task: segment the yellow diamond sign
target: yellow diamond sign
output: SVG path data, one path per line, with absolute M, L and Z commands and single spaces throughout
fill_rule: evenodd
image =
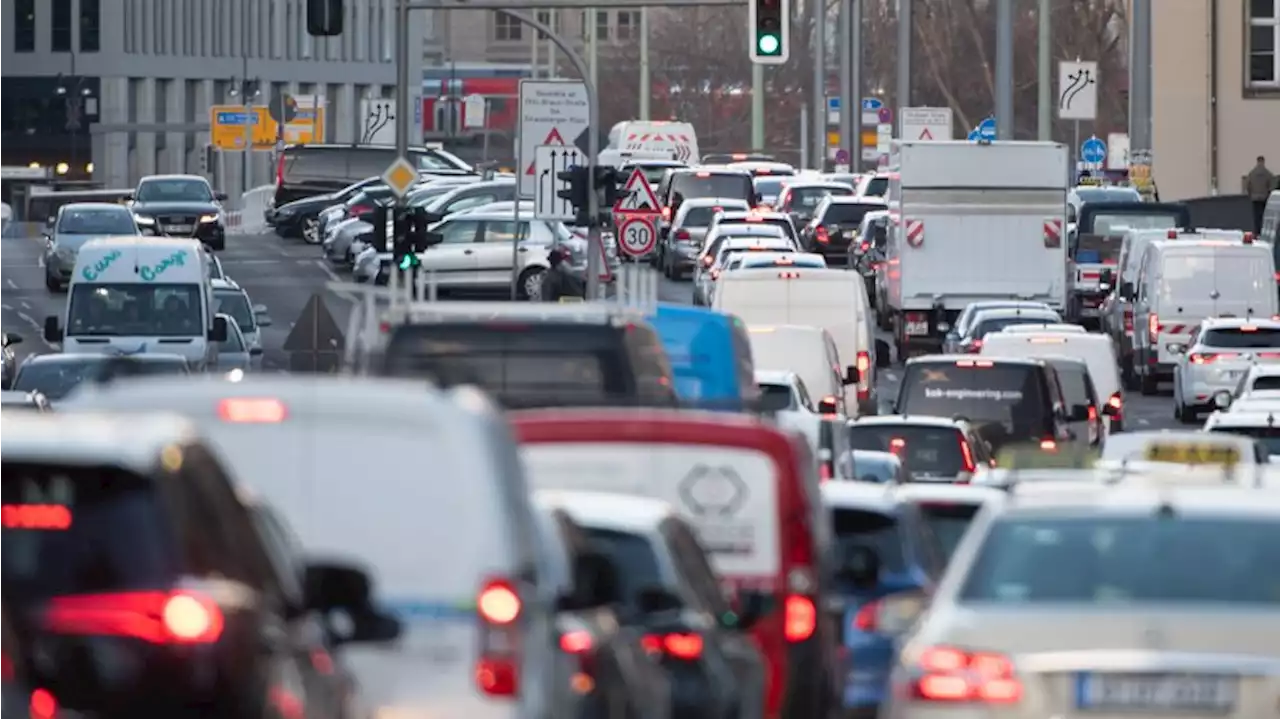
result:
M 395 194 L 399 197 L 403 197 L 408 190 L 418 179 L 418 174 L 414 165 L 404 158 L 400 157 L 388 167 L 381 177 Z

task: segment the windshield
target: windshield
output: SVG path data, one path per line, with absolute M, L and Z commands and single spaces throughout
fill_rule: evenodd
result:
M 754 201 L 754 189 L 751 179 L 748 175 L 736 173 L 718 173 L 697 172 L 678 174 L 672 179 L 673 199 L 678 203 L 688 199 L 703 197 L 714 198 L 718 197 L 739 199 L 749 202 Z
M 826 209 L 822 215 L 821 220 L 822 225 L 831 225 L 835 224 L 857 228 L 861 225 L 864 216 L 869 212 L 885 209 L 884 205 L 857 203 L 836 203 L 832 202 Z
M 1176 516 L 1150 511 L 1141 516 L 1046 517 L 996 520 L 960 593 L 962 602 L 991 602 L 1003 604 L 1076 603 L 1122 606 L 1127 603 L 1187 603 L 1280 605 L 1280 521 L 1259 518 Z
M 935 542 L 935 548 L 948 562 L 970 525 L 980 506 L 976 503 L 925 500 L 917 503 L 917 507 L 932 538 Z
M 863 193 L 863 196 L 874 197 L 883 197 L 887 191 L 889 182 L 889 178 L 885 177 L 875 177 L 870 179 Z
M 793 394 L 789 386 L 781 384 L 759 384 L 760 393 L 759 406 L 761 412 L 766 413 L 785 411 L 794 409 Z
M 1044 394 L 1041 381 L 1042 371 L 1038 365 L 1000 364 L 980 360 L 972 362 L 915 364 L 908 367 L 903 382 L 902 400 L 898 409 L 901 414 L 952 417 L 961 416 L 977 424 L 979 433 L 997 450 L 1007 443 L 1026 441 L 1038 441 L 1053 434 L 1048 399 Z
M 1280 428 L 1264 427 L 1248 427 L 1236 426 L 1232 427 L 1218 426 L 1208 430 L 1212 432 L 1229 434 L 1248 437 L 1260 441 L 1265 445 L 1270 456 L 1280 456 Z
M 103 381 L 124 376 L 145 376 L 187 374 L 187 368 L 184 360 L 176 357 L 171 361 L 123 357 L 119 358 L 107 358 L 91 356 L 80 358 L 73 355 L 63 355 L 57 361 L 31 362 L 23 365 L 14 381 L 13 389 L 26 392 L 39 391 L 50 400 L 59 400 L 65 398 L 85 380 Z
M 73 283 L 69 302 L 67 336 L 95 335 L 100 336 L 181 337 L 204 336 L 200 288 L 198 284 L 126 283 L 85 283 Z
M 646 538 L 640 535 L 594 528 L 583 529 L 596 549 L 610 560 L 615 568 L 621 597 L 634 606 L 640 590 L 666 586 L 653 547 Z
M 55 233 L 62 235 L 138 235 L 138 230 L 131 213 L 127 209 L 118 206 L 107 209 L 102 208 L 88 209 L 66 209 L 62 212 Z
M 757 252 L 785 253 L 791 248 L 786 244 L 779 241 L 770 242 L 768 241 L 762 241 L 750 246 L 726 247 L 722 249 L 718 259 L 717 266 L 722 267 L 727 266 L 731 258 L 739 255 Z
M 1163 213 L 1155 214 L 1105 213 L 1098 213 L 1093 216 L 1092 232 L 1096 234 L 1118 234 L 1130 229 L 1135 230 L 1164 230 L 1177 228 L 1179 219 L 1176 214 Z
M 789 209 L 798 213 L 810 215 L 814 212 L 823 199 L 829 196 L 851 196 L 853 192 L 852 188 L 812 187 L 791 188 L 790 196 Z
M 962 448 L 963 438 L 959 431 L 951 427 L 896 424 L 888 425 L 863 425 L 855 423 L 849 426 L 850 443 L 853 449 L 881 452 L 890 452 L 898 456 L 912 476 L 954 477 L 963 472 L 971 472 L 973 467 L 966 467 L 965 454 Z
M 1053 324 L 1061 321 L 1059 316 L 1040 313 L 1026 313 L 1028 314 L 982 318 L 974 324 L 969 332 L 969 337 L 982 339 L 992 332 L 997 332 L 1011 326 L 1031 324 L 1041 325 L 1046 323 Z
M 251 332 L 256 328 L 255 317 L 247 296 L 243 293 L 238 291 L 226 291 L 216 290 L 213 295 L 216 302 L 216 312 L 231 316 L 243 332 Z
M 214 198 L 207 183 L 201 180 L 189 179 L 153 179 L 144 181 L 139 185 L 135 198 L 137 202 L 212 202 Z
M 903 549 L 903 539 L 896 516 L 871 510 L 848 508 L 833 508 L 832 521 L 837 544 L 842 551 L 855 546 L 869 547 L 877 552 L 884 572 L 899 574 L 905 571 L 906 565 Z M 843 556 L 843 551 L 836 555 Z

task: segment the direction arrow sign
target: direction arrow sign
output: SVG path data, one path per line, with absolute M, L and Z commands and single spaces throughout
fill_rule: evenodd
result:
M 633 172 L 624 186 L 622 195 L 613 208 L 614 212 L 620 214 L 661 214 L 660 205 L 647 179 L 641 170 L 637 168 Z
M 1080 151 L 1080 157 L 1084 162 L 1096 165 L 1100 165 L 1107 159 L 1107 146 L 1105 142 L 1095 136 L 1091 136 L 1081 144 Z
M 569 189 L 569 183 L 559 179 L 557 175 L 575 166 L 586 164 L 586 156 L 573 147 L 567 147 L 563 145 L 545 145 L 535 148 L 535 170 L 537 182 L 535 191 L 534 214 L 535 219 L 553 221 L 572 221 L 576 214 L 571 203 L 558 196 L 558 190 Z
M 1096 119 L 1097 111 L 1097 95 L 1098 63 L 1089 61 L 1059 62 L 1058 78 L 1058 119 L 1085 120 L 1092 121 Z
M 883 103 L 880 99 L 872 97 L 867 98 L 863 98 L 861 102 L 861 110 L 868 112 L 873 112 L 877 111 L 883 107 Z
M 585 84 L 577 80 L 540 80 L 522 79 L 519 86 L 518 167 L 523 168 L 518 177 L 519 197 L 532 198 L 536 197 L 537 179 L 535 164 L 537 146 L 542 145 L 576 145 L 580 142 L 585 143 L 590 128 L 588 97 Z
M 968 141 L 977 141 L 981 140 L 988 141 L 995 141 L 997 133 L 997 120 L 993 117 L 986 117 L 968 136 Z

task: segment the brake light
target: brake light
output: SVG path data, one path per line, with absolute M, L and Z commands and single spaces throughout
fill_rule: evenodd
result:
M 949 647 L 932 647 L 919 654 L 919 675 L 912 680 L 910 690 L 914 698 L 925 701 L 952 702 L 977 702 L 999 704 L 1012 704 L 1021 701 L 1022 687 L 1015 674 L 1012 662 L 1003 655 L 995 653 L 972 653 Z
M 860 244 L 860 250 L 864 252 L 868 251 L 870 247 L 870 243 L 865 241 Z
M 1098 415 L 1097 408 L 1091 404 L 1087 409 L 1087 421 L 1093 422 L 1097 420 Z
M 833 395 L 829 395 L 824 397 L 820 400 L 820 404 L 826 404 L 838 407 L 838 398 Z M 826 416 L 835 416 L 833 415 L 823 415 Z
M 1154 314 L 1148 316 L 1148 332 L 1149 342 L 1154 343 L 1158 342 L 1158 336 L 1162 328 L 1159 322 L 1158 315 Z
M 1189 360 L 1194 364 L 1200 365 L 1209 364 L 1213 362 L 1217 359 L 1217 355 L 1208 353 L 1201 354 L 1201 353 L 1189 355 Z
M 276 182 L 278 188 L 284 181 L 284 168 L 286 155 L 282 152 L 278 159 L 276 169 Z
M 859 351 L 856 357 L 856 367 L 859 372 L 859 388 L 857 392 L 859 399 L 864 400 L 869 397 L 870 389 L 870 374 L 871 364 L 869 352 L 863 351 Z
M 763 222 L 764 218 L 754 215 L 749 215 L 745 218 L 745 222 L 750 223 L 756 223 Z
M 1275 359 L 1280 358 L 1280 353 L 1272 352 L 1263 352 L 1256 355 L 1260 359 Z
M 1123 399 L 1119 392 L 1114 392 L 1109 398 L 1107 402 L 1108 406 L 1118 411 L 1122 409 L 1123 403 Z
M 834 477 L 834 471 L 829 461 L 824 461 L 819 464 L 819 476 L 820 482 L 824 482 L 831 481 Z
M 1249 245 L 1253 243 L 1254 237 L 1252 232 L 1245 232 L 1243 236 L 1243 244 Z
M 577 655 L 587 653 L 592 649 L 593 641 L 590 633 L 585 631 L 575 630 L 563 634 L 560 639 L 560 646 L 562 651 L 568 654 Z
M 975 338 L 968 341 L 965 345 L 966 351 L 970 353 L 977 353 L 981 350 L 984 341 L 980 338 Z
M 711 176 L 711 173 L 707 171 L 700 171 L 695 173 L 695 176 L 699 178 L 707 178 Z
M 1167 236 L 1168 239 L 1178 239 L 1178 231 L 1175 229 L 1169 229 Z
M 691 241 L 691 235 L 686 229 L 681 229 L 676 232 L 675 237 L 676 241 Z
M 641 639 L 641 646 L 651 654 L 662 654 L 685 661 L 691 661 L 699 659 L 704 649 L 704 641 L 700 635 L 692 633 L 672 633 L 664 635 L 647 635 Z
M 815 239 L 818 243 L 827 244 L 830 242 L 830 237 L 826 228 L 822 226 L 818 226 L 815 230 Z
M 905 449 L 906 443 L 905 439 L 901 438 L 892 438 L 889 444 L 890 452 L 896 455 L 901 453 Z
M 710 267 L 714 260 L 712 256 L 708 255 L 704 255 L 702 259 L 702 263 L 704 267 Z
M 958 367 L 975 368 L 990 368 L 994 367 L 994 362 L 990 360 L 957 360 L 954 364 Z
M 492 696 L 513 697 L 517 694 L 519 683 L 518 656 L 514 653 L 519 644 L 513 632 L 522 610 L 522 602 L 513 584 L 503 579 L 493 579 L 485 582 L 477 596 L 476 607 L 481 624 L 479 656 L 474 669 L 476 683 L 483 693 Z
M 219 606 L 203 594 L 185 591 L 168 592 L 144 591 L 61 596 L 50 599 L 42 616 L 45 629 L 60 634 L 90 636 L 116 636 L 133 638 L 155 644 L 210 644 L 220 639 L 224 626 L 224 617 Z
M 1125 309 L 1123 312 L 1123 323 L 1125 332 L 1130 333 L 1134 330 L 1134 317 L 1132 309 Z
M 72 523 L 72 515 L 70 509 L 65 506 L 52 504 L 34 504 L 30 505 L 6 504 L 0 510 L 0 515 L 4 529 L 63 531 L 69 529 Z
M 661 208 L 661 215 L 664 221 L 669 221 L 671 217 L 671 209 L 668 205 Z
M 264 398 L 228 398 L 219 402 L 217 410 L 220 420 L 231 423 L 280 423 L 286 419 L 287 413 L 285 406 L 278 399 Z
M 817 613 L 815 604 L 811 598 L 807 596 L 793 594 L 787 596 L 784 605 L 784 636 L 788 642 L 800 642 L 809 639 L 813 634 L 816 628 Z
M 854 628 L 862 632 L 873 633 L 877 630 L 878 624 L 878 617 L 880 606 L 880 600 L 874 600 L 861 606 L 855 615 L 853 623 Z
M 29 702 L 29 711 L 30 719 L 55 719 L 58 713 L 59 706 L 55 697 L 47 689 L 35 689 L 31 694 Z
M 1040 442 L 1039 446 L 1042 451 L 1055 452 L 1057 449 L 1057 445 L 1055 440 L 1049 439 L 1045 439 Z
M 1276 272 L 1274 276 L 1274 279 L 1278 282 L 1280 282 L 1280 272 Z
M 962 435 L 958 435 L 959 437 L 960 448 L 962 455 L 963 471 L 971 474 L 976 471 L 976 464 L 974 460 L 970 446 L 966 438 Z
M 1248 333 L 1257 332 L 1258 328 L 1252 325 L 1243 325 L 1238 329 L 1242 332 Z

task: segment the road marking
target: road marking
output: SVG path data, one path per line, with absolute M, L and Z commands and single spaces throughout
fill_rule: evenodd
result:
M 6 283 L 13 289 L 19 289 L 19 288 L 15 281 L 11 278 L 6 278 Z
M 258 258 L 254 259 L 226 259 L 222 260 L 222 265 L 275 264 L 279 264 L 283 261 L 278 258 Z
M 50 344 L 45 341 L 43 335 L 43 325 L 37 322 L 26 313 L 19 311 L 17 313 L 18 317 L 29 324 L 35 331 L 41 342 L 52 349 L 54 349 L 53 345 Z
M 29 309 L 27 310 L 33 309 L 31 304 L 28 302 L 24 300 L 19 303 L 24 309 Z
M 1143 418 L 1139 418 L 1136 420 L 1138 425 L 1143 426 L 1148 426 L 1151 424 L 1150 420 Z

